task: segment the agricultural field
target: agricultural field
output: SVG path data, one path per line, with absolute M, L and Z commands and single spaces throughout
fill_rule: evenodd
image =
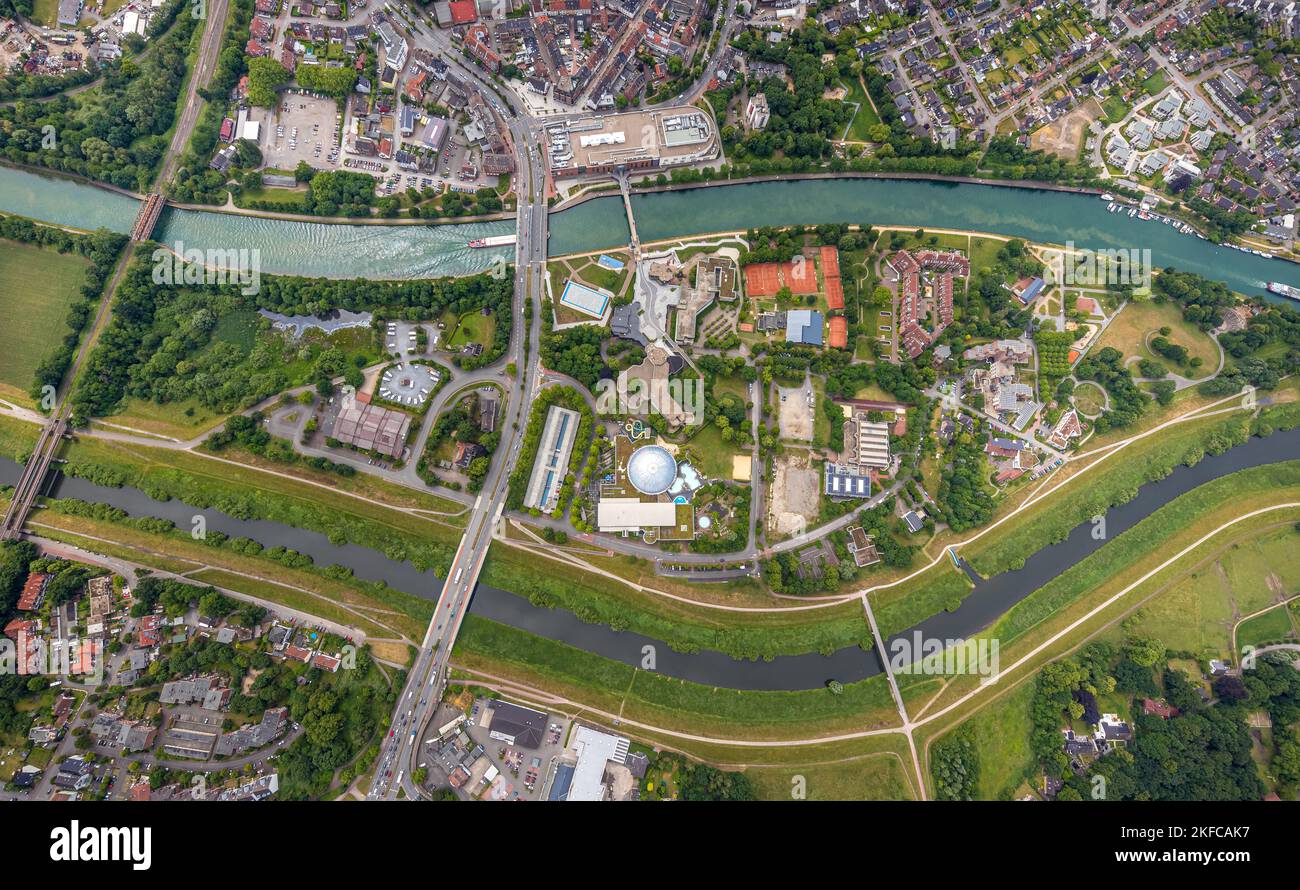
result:
M 7 397 L 27 401 L 25 394 L 32 383 L 36 367 L 57 345 L 66 328 L 64 323 L 69 307 L 78 300 L 89 262 L 76 254 L 61 254 L 54 250 L 0 240 L 0 314 L 11 320 L 21 319 L 23 323 L 10 325 L 5 348 L 0 354 L 0 393 Z

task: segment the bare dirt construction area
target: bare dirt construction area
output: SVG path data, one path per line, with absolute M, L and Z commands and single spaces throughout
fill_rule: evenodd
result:
M 1031 148 L 1040 149 L 1069 161 L 1078 160 L 1081 147 L 1084 143 L 1089 125 L 1103 115 L 1102 107 L 1095 99 L 1091 98 L 1078 107 L 1034 132 L 1031 136 Z
M 811 385 L 806 383 L 801 386 L 792 388 L 778 387 L 780 438 L 788 440 L 811 442 L 813 438 L 814 422 Z
M 784 453 L 776 462 L 774 478 L 769 500 L 770 510 L 768 520 L 769 532 L 786 537 L 802 534 L 819 514 L 819 474 L 812 465 L 811 453 L 806 451 Z

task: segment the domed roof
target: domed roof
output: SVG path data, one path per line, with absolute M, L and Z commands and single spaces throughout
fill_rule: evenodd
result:
M 666 449 L 658 445 L 646 445 L 636 450 L 629 459 L 627 467 L 627 476 L 632 485 L 639 491 L 646 494 L 660 494 L 667 490 L 676 478 L 677 468 L 676 461 Z

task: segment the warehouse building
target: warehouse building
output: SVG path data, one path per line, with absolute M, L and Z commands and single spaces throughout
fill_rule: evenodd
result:
M 580 419 L 576 411 L 552 405 L 549 409 L 533 466 L 524 500 L 524 507 L 549 512 L 554 510 L 562 483 L 565 477 Z
M 335 421 L 331 437 L 343 444 L 364 451 L 373 451 L 396 459 L 402 457 L 410 427 L 410 416 L 402 412 L 387 409 L 363 402 L 359 397 L 347 402 L 340 410 Z

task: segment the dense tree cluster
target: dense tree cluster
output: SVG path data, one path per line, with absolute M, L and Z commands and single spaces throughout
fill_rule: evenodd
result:
M 951 461 L 943 470 L 938 496 L 938 502 L 945 521 L 952 530 L 959 533 L 987 524 L 992 517 L 995 507 L 991 489 L 988 483 L 988 462 L 982 446 L 983 437 L 961 432 L 953 441 L 946 454 Z
M 853 109 L 845 103 L 824 99 L 823 94 L 836 78 L 835 69 L 828 71 L 821 61 L 822 54 L 835 48 L 823 28 L 810 26 L 799 30 L 777 45 L 770 44 L 760 32 L 746 30 L 733 41 L 750 59 L 783 64 L 793 84 L 793 91 L 781 77 L 772 77 L 749 84 L 750 93 L 764 92 L 770 112 L 770 121 L 764 129 L 754 131 L 736 143 L 735 150 L 729 153 L 744 157 L 769 158 L 778 153 L 791 157 L 818 160 L 830 156 L 831 140 L 838 138 L 851 118 Z
M 935 781 L 936 797 L 940 800 L 972 800 L 977 790 L 979 771 L 979 758 L 972 731 L 967 724 L 958 730 L 944 736 L 933 745 L 931 756 L 931 771 Z
M 463 278 L 417 281 L 347 281 L 263 275 L 257 294 L 244 295 L 237 284 L 166 286 L 153 283 L 149 248 L 141 248 L 128 268 L 115 296 L 113 317 L 89 357 L 72 401 L 77 421 L 109 413 L 127 394 L 165 402 L 192 397 L 221 411 L 248 406 L 290 384 L 288 363 L 297 363 L 299 373 L 328 387 L 330 378 L 357 373 L 338 349 L 320 349 L 318 345 L 298 345 L 266 330 L 249 347 L 214 336 L 221 318 L 262 308 L 288 314 L 325 315 L 334 310 L 382 311 L 389 316 L 415 319 L 437 317 L 448 311 L 462 314 L 485 308 L 498 314 L 498 331 L 508 340 L 512 278 L 482 275 Z M 491 361 L 506 345 L 496 340 L 483 354 Z
M 1034 339 L 1037 348 L 1040 372 L 1047 378 L 1055 379 L 1066 376 L 1070 370 L 1069 353 L 1075 338 L 1073 334 L 1068 332 L 1059 332 L 1040 329 L 1035 332 Z
M 558 331 L 548 332 L 541 341 L 540 354 L 543 365 L 549 369 L 571 377 L 591 389 L 606 370 L 606 365 L 601 353 L 601 347 L 606 335 L 603 328 L 591 325 L 581 325 Z
M 1111 347 L 1105 347 L 1095 354 L 1089 354 L 1076 367 L 1076 376 L 1081 380 L 1095 381 L 1106 389 L 1110 397 L 1110 407 L 1095 422 L 1096 429 L 1101 433 L 1109 429 L 1129 426 L 1140 417 L 1150 400 L 1149 396 L 1137 387 L 1124 363 L 1123 353 Z
M 368 216 L 375 201 L 375 179 L 368 174 L 343 170 L 321 172 L 314 175 L 310 181 L 304 206 L 307 212 L 320 216 Z
M 103 84 L 76 96 L 62 96 L 47 102 L 22 101 L 0 108 L 0 154 L 11 161 L 80 175 L 131 190 L 147 191 L 166 146 L 165 135 L 174 122 L 178 97 L 188 72 L 187 56 L 191 36 L 202 20 L 188 15 L 177 18 L 169 32 L 152 40 L 147 52 L 138 57 L 128 55 L 104 69 Z M 173 0 L 167 10 L 173 16 L 188 0 Z

